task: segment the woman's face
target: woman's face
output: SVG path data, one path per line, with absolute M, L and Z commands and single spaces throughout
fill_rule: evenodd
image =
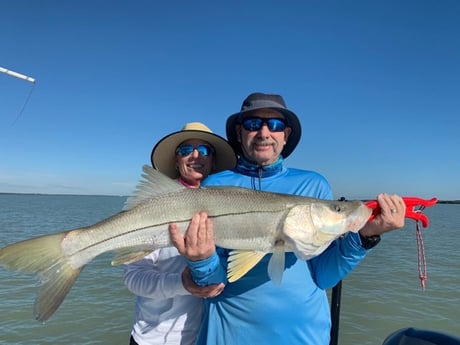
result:
M 202 180 L 206 178 L 210 174 L 213 169 L 214 161 L 214 149 L 210 150 L 210 154 L 206 156 L 199 153 L 197 149 L 198 145 L 206 145 L 212 148 L 212 146 L 206 141 L 198 139 L 192 139 L 182 142 L 179 147 L 186 144 L 194 146 L 194 150 L 188 155 L 182 156 L 176 153 L 176 165 L 180 175 L 184 181 L 193 186 L 199 186 Z

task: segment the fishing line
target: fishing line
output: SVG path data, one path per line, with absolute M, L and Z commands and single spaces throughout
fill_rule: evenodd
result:
M 14 120 L 11 125 L 11 128 L 15 124 L 22 115 L 25 109 L 25 108 L 29 101 L 35 86 L 35 78 L 16 72 L 0 66 L 0 72 L 13 77 L 24 80 L 33 84 L 32 88 L 31 88 L 27 97 L 23 105 L 18 114 Z
M 25 109 L 25 108 L 29 101 L 31 97 L 33 91 L 35 87 L 35 82 L 34 82 L 24 103 L 18 114 L 14 120 L 11 124 L 11 127 L 13 127 L 22 115 Z

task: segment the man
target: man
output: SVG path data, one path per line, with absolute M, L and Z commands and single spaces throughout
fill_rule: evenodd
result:
M 267 254 L 255 267 L 234 283 L 228 283 L 226 279 L 227 258 L 229 250 L 221 248 L 214 249 L 212 238 L 212 224 L 202 212 L 200 222 L 192 222 L 184 238 L 173 224 L 170 228 L 172 239 L 179 252 L 187 257 L 193 280 L 187 284 L 207 285 L 222 282 L 227 284 L 218 296 L 207 299 L 205 315 L 197 344 L 255 344 L 324 345 L 329 344 L 331 323 L 326 291 L 349 274 L 379 240 L 382 233 L 404 226 L 405 204 L 399 196 L 382 194 L 376 197 L 383 212 L 372 221 L 367 223 L 358 233 L 349 233 L 343 239 L 333 242 L 321 255 L 306 261 L 299 260 L 293 253 L 286 253 L 286 262 L 281 286 L 276 286 L 267 278 L 267 267 L 271 254 Z M 284 167 L 283 160 L 291 154 L 300 140 L 301 125 L 295 113 L 287 109 L 282 96 L 254 92 L 244 100 L 241 111 L 228 117 L 226 125 L 227 138 L 239 155 L 237 168 L 210 175 L 201 185 L 232 185 L 255 189 L 327 199 L 332 199 L 331 188 L 326 179 L 316 172 Z

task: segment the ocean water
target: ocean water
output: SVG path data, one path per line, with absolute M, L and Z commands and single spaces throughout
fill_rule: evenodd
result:
M 425 210 L 430 219 L 430 227 L 423 230 L 427 262 L 428 277 L 425 291 L 421 290 L 417 267 L 417 253 L 414 221 L 408 220 L 405 228 L 385 235 L 381 242 L 355 270 L 343 281 L 339 341 L 340 345 L 380 345 L 387 335 L 400 328 L 415 327 L 443 331 L 460 336 L 460 256 L 459 251 L 460 225 L 460 205 L 439 204 Z M 45 323 L 36 322 L 32 313 L 37 284 L 33 276 L 10 272 L 0 268 L 0 344 L 109 344 L 116 345 L 128 344 L 134 309 L 134 297 L 123 285 L 121 267 L 110 266 L 111 255 L 107 253 L 97 258 L 85 268 L 58 311 Z M 37 236 L 92 224 L 121 210 L 125 201 L 125 197 L 96 196 L 0 194 L 0 246 Z

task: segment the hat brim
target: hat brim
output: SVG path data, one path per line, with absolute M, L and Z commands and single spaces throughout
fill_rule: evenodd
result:
M 216 151 L 215 156 L 213 173 L 234 168 L 237 160 L 236 155 L 229 143 L 223 138 L 215 134 L 198 130 L 187 130 L 172 133 L 164 137 L 156 144 L 152 150 L 151 157 L 152 166 L 164 174 L 174 179 L 179 177 L 179 173 L 176 168 L 175 155 L 175 151 L 178 145 L 187 140 L 193 139 L 197 139 L 205 141 L 212 145 Z
M 273 109 L 281 113 L 285 118 L 292 130 L 284 147 L 281 153 L 283 158 L 287 158 L 294 150 L 298 144 L 300 140 L 301 136 L 301 125 L 299 120 L 296 114 L 291 111 L 287 109 L 276 107 L 265 107 L 257 109 Z M 234 114 L 228 117 L 226 124 L 226 133 L 228 141 L 233 148 L 238 154 L 242 154 L 241 144 L 238 140 L 236 132 L 235 126 L 238 122 L 238 119 L 240 115 L 256 110 L 255 107 L 247 111 L 242 111 Z

